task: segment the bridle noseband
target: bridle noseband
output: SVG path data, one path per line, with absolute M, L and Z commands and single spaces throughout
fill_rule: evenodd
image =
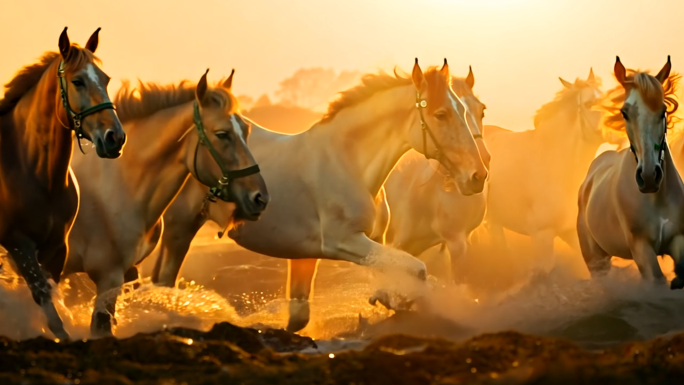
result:
M 193 121 L 198 133 L 199 138 L 194 156 L 194 163 L 195 175 L 199 178 L 197 170 L 197 153 L 200 144 L 206 146 L 214 160 L 221 170 L 222 176 L 218 181 L 216 186 L 210 187 L 209 191 L 205 199 L 203 208 L 207 201 L 216 202 L 216 198 L 226 201 L 230 201 L 230 196 L 224 196 L 225 190 L 233 180 L 259 173 L 260 171 L 258 163 L 243 169 L 231 170 L 225 165 L 220 156 L 209 140 L 204 129 L 202 122 L 198 103 L 195 101 L 193 105 Z
M 65 61 L 61 59 L 57 72 L 57 76 L 59 81 L 60 91 L 60 96 L 64 107 L 72 123 L 68 128 L 74 132 L 79 140 L 78 142 L 80 151 L 85 154 L 81 146 L 80 139 L 84 138 L 84 135 L 82 125 L 82 121 L 85 117 L 107 109 L 117 110 L 112 102 L 104 102 L 87 108 L 79 113 L 75 112 L 70 105 L 69 101 L 65 75 Z

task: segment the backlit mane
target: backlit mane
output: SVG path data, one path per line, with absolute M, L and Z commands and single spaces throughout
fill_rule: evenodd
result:
M 4 115 L 12 111 L 21 98 L 29 92 L 32 88 L 36 86 L 50 66 L 54 65 L 61 56 L 59 52 L 47 52 L 40 58 L 38 62 L 27 66 L 18 71 L 14 78 L 9 82 L 5 86 L 4 98 L 0 102 L 0 116 Z M 82 48 L 73 43 L 66 63 L 66 69 L 75 68 L 79 68 L 87 63 L 99 61 L 90 51 Z M 57 77 L 56 69 L 53 77 Z
M 366 74 L 361 79 L 361 84 L 345 91 L 340 92 L 337 98 L 329 104 L 328 110 L 320 122 L 325 122 L 334 118 L 341 110 L 358 104 L 368 99 L 377 93 L 397 87 L 412 84 L 411 78 L 401 74 L 395 69 L 393 76 L 383 72 L 375 74 Z M 446 88 L 451 84 L 448 80 L 444 78 L 436 67 L 431 67 L 423 74 L 428 84 L 428 94 L 430 101 L 428 108 L 441 105 L 445 101 L 438 98 L 446 99 Z
M 152 82 L 144 83 L 139 80 L 137 87 L 132 87 L 129 81 L 124 81 L 115 98 L 114 102 L 117 107 L 117 113 L 121 122 L 148 117 L 159 111 L 189 103 L 195 99 L 196 85 L 186 80 L 181 81 L 177 84 L 161 85 Z M 213 98 L 228 113 L 238 112 L 239 106 L 237 98 L 226 89 L 219 86 L 207 89 L 207 97 Z
M 571 104 L 570 108 L 578 109 L 577 96 L 583 91 L 588 88 L 598 89 L 600 86 L 600 79 L 596 78 L 596 80 L 591 83 L 581 79 L 577 79 L 571 89 L 565 87 L 560 91 L 556 93 L 554 100 L 543 105 L 536 113 L 534 119 L 534 124 L 535 128 L 539 128 L 540 123 L 551 118 L 556 115 L 562 110 L 570 107 L 566 104 Z
M 646 71 L 634 70 L 629 69 L 627 72 L 625 83 L 631 84 L 641 95 L 645 103 L 650 108 L 654 110 L 664 103 L 666 104 L 667 118 L 667 129 L 673 129 L 674 126 L 680 119 L 674 115 L 678 108 L 678 103 L 676 95 L 681 77 L 680 74 L 672 72 L 663 85 L 654 77 Z M 607 105 L 603 105 L 603 109 L 607 111 L 603 124 L 609 129 L 623 133 L 627 133 L 624 119 L 620 110 L 624 104 L 626 95 L 623 85 L 619 85 L 607 93 Z

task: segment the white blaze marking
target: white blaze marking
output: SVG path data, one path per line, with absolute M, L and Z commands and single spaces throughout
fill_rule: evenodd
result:
M 106 91 L 102 85 L 100 84 L 99 79 L 96 72 L 95 71 L 95 66 L 91 63 L 89 63 L 86 67 L 86 73 L 88 77 L 102 93 L 104 103 L 105 102 L 110 102 L 110 100 Z
M 458 108 L 458 104 L 460 101 L 460 105 L 464 107 L 466 113 L 465 122 L 468 128 L 470 129 L 471 133 L 480 134 L 479 129 L 475 121 L 475 117 L 471 113 L 466 103 L 463 103 L 459 97 L 458 102 L 450 90 L 447 90 L 447 95 L 454 109 L 458 114 L 461 119 L 463 119 Z
M 231 120 L 233 127 L 234 132 L 240 139 L 244 144 L 244 141 L 245 143 L 242 129 L 238 121 L 237 122 L 236 114 L 231 114 Z

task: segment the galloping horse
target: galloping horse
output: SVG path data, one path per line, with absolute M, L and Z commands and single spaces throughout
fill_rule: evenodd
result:
M 264 182 L 246 143 L 251 128 L 240 115 L 237 100 L 231 92 L 233 73 L 225 82 L 214 88 L 208 88 L 206 72 L 195 88 L 185 83 L 163 87 L 153 84 L 140 84 L 137 90 L 125 83 L 116 98 L 120 117 L 129 135 L 128 149 L 118 162 L 104 162 L 97 159 L 82 159 L 73 167 L 82 191 L 81 208 L 69 238 L 71 247 L 64 274 L 85 271 L 98 287 L 91 327 L 92 334 L 111 334 L 112 318 L 115 313 L 116 298 L 123 283 L 139 279 L 136 265 L 152 252 L 162 233 L 162 215 L 191 175 L 202 184 L 212 188 L 210 194 L 197 199 L 199 204 L 215 198 L 236 203 L 236 220 L 257 220 L 269 200 Z
M 583 257 L 593 277 L 605 274 L 611 267 L 610 258 L 614 256 L 634 260 L 643 278 L 650 281 L 666 281 L 657 259 L 658 255 L 669 255 L 675 260 L 675 277 L 671 283 L 671 289 L 684 288 L 684 185 L 674 165 L 666 139 L 667 130 L 672 127 L 674 113 L 678 106 L 675 96 L 679 75 L 670 74 L 671 64 L 670 59 L 655 77 L 644 72 L 626 70 L 618 56 L 614 68 L 615 77 L 620 84 L 621 94 L 613 99 L 622 108 L 615 108 L 616 113 L 607 120 L 608 125 L 626 131 L 630 144 L 630 150 L 607 151 L 594 160 L 579 191 L 579 214 L 577 218 L 577 229 Z
M 451 256 L 452 264 L 466 253 L 469 234 L 481 224 L 485 214 L 486 204 L 485 200 L 486 186 L 483 193 L 467 196 L 462 194 L 437 170 L 439 166 L 414 153 L 404 156 L 389 177 L 377 199 L 379 216 L 374 233 L 392 246 L 417 256 L 434 245 L 445 244 Z M 489 166 L 490 156 L 481 135 L 483 124 L 485 105 L 473 94 L 474 76 L 471 68 L 466 78 L 452 78 L 452 88 L 465 104 L 470 121 L 469 126 L 477 144 L 485 166 Z
M 514 132 L 495 126 L 485 126 L 484 137 L 492 156 L 490 167 L 491 178 L 488 184 L 486 221 L 494 243 L 505 248 L 506 244 L 503 228 L 532 237 L 536 262 L 553 262 L 553 240 L 556 235 L 578 251 L 575 223 L 577 214 L 576 193 L 599 147 L 604 142 L 599 124 L 603 113 L 592 108 L 600 101 L 599 81 L 591 71 L 586 81 L 578 79 L 573 83 L 560 79 L 565 88 L 556 95 L 555 100 L 541 107 L 534 118 L 535 130 Z
M 449 70 L 446 61 L 441 69 L 433 68 L 423 73 L 416 60 L 411 77 L 368 74 L 364 77 L 361 85 L 341 93 L 338 99 L 331 103 L 325 117 L 308 130 L 298 135 L 284 135 L 255 127 L 252 137 L 251 147 L 269 184 L 272 200 L 269 208 L 258 222 L 249 222 L 230 231 L 229 236 L 246 249 L 270 256 L 289 259 L 288 295 L 290 300 L 290 318 L 287 328 L 292 331 L 302 330 L 309 321 L 309 300 L 319 258 L 347 261 L 380 269 L 399 269 L 421 279 L 426 279 L 425 265 L 408 253 L 382 245 L 369 239 L 376 214 L 373 201 L 390 172 L 401 157 L 412 148 L 429 157 L 437 158 L 453 176 L 463 194 L 474 194 L 482 191 L 487 174 L 474 140 L 465 121 L 465 107 L 451 89 Z M 207 218 L 192 204 L 207 191 L 190 182 L 169 209 L 165 218 L 166 230 L 163 239 L 163 248 L 153 279 L 163 285 L 173 286 L 190 242 L 201 224 L 208 219 L 224 225 L 229 219 L 229 208 L 213 205 Z
M 0 243 L 6 250 L 15 269 L 27 282 L 35 302 L 41 306 L 47 318 L 49 328 L 58 339 L 67 339 L 68 335 L 52 302 L 51 289 L 46 272 L 58 283 L 67 253 L 67 238 L 78 210 L 79 199 L 77 186 L 74 180 L 69 178 L 73 143 L 72 130 L 79 139 L 84 138 L 95 143 L 98 156 L 105 158 L 119 158 L 125 142 L 125 135 L 106 90 L 109 77 L 97 66 L 94 54 L 98 45 L 99 27 L 83 48 L 71 44 L 65 27 L 59 39 L 59 52 L 45 53 L 38 63 L 25 67 L 6 86 L 5 98 L 0 103 Z

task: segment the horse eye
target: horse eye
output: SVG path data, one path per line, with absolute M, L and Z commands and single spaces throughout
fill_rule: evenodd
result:
M 621 110 L 621 113 L 624 119 L 627 121 L 629 120 L 628 117 L 627 113 L 623 110 Z
M 216 137 L 222 140 L 228 140 L 230 139 L 230 135 L 227 132 L 223 131 L 219 131 L 215 133 Z
M 445 112 L 441 111 L 437 112 L 434 115 L 436 119 L 441 121 L 446 119 L 447 115 Z
M 74 79 L 73 78 L 72 83 L 75 87 L 83 87 L 85 85 L 83 81 L 79 79 Z

